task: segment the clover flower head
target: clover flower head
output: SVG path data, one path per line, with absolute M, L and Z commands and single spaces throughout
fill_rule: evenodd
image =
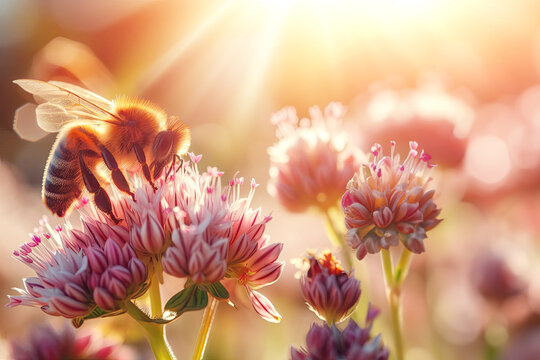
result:
M 466 94 L 446 86 L 440 79 L 431 78 L 423 81 L 414 88 L 398 88 L 389 84 L 378 84 L 372 87 L 369 92 L 358 105 L 359 112 L 353 115 L 364 120 L 362 129 L 365 141 L 369 144 L 374 141 L 385 142 L 392 139 L 398 141 L 398 149 L 406 151 L 400 144 L 405 144 L 409 139 L 414 138 L 437 160 L 438 166 L 458 168 L 464 159 L 471 129 L 478 116 L 472 103 Z
M 82 217 L 83 231 L 75 229 L 68 225 L 54 229 L 43 219 L 42 222 L 50 231 L 33 234 L 31 241 L 22 245 L 13 253 L 16 258 L 30 266 L 38 276 L 24 279 L 25 290 L 17 289 L 19 296 L 10 296 L 9 306 L 23 305 L 38 306 L 46 313 L 69 318 L 85 317 L 98 306 L 105 311 L 122 310 L 124 302 L 141 295 L 146 290 L 148 273 L 146 265 L 139 259 L 127 241 L 129 237 L 127 230 L 117 225 L 111 225 L 96 219 Z
M 325 251 L 319 258 L 309 254 L 306 260 L 309 264 L 309 269 L 305 275 L 301 277 L 301 288 L 307 303 L 311 310 L 315 312 L 320 318 L 331 324 L 344 321 L 354 308 L 360 296 L 360 283 L 349 273 L 345 272 L 339 263 L 329 251 Z
M 179 277 L 188 277 L 196 283 L 212 282 L 227 278 L 235 280 L 237 284 L 245 288 L 256 312 L 268 321 L 278 322 L 281 318 L 270 301 L 255 289 L 271 284 L 277 280 L 281 274 L 283 263 L 277 260 L 282 249 L 282 244 L 268 244 L 269 237 L 264 234 L 266 223 L 271 220 L 270 216 L 262 217 L 259 209 L 253 210 L 250 206 L 257 184 L 254 179 L 250 183 L 250 193 L 244 198 L 240 193 L 245 178 L 234 176 L 224 187 L 221 180 L 223 173 L 214 168 L 208 168 L 206 172 L 200 173 L 194 160 L 191 164 L 187 164 L 171 183 L 169 191 L 165 196 L 168 203 L 174 207 L 168 218 L 169 226 L 172 230 L 172 245 L 165 253 L 163 261 L 164 270 L 170 274 Z
M 92 310 L 93 302 L 91 292 L 87 285 L 90 270 L 87 257 L 81 248 L 66 247 L 61 243 L 59 233 L 49 227 L 50 232 L 42 232 L 38 234 L 31 234 L 31 240 L 21 245 L 13 253 L 14 257 L 29 266 L 35 272 L 36 276 L 23 279 L 24 285 L 24 290 L 15 288 L 19 295 L 9 295 L 8 307 L 23 305 L 39 307 L 46 313 L 52 315 L 73 318 L 87 314 Z
M 71 327 L 65 326 L 56 331 L 50 324 L 44 324 L 34 328 L 25 340 L 11 340 L 11 355 L 14 360 L 42 359 L 53 360 L 71 359 L 76 360 L 81 360 L 92 359 L 96 360 L 119 359 L 116 351 L 118 347 L 114 345 L 108 345 L 96 338 L 95 334 L 80 335 L 74 331 Z
M 366 320 L 366 325 L 363 329 L 355 321 L 351 319 L 346 328 L 342 331 L 337 328 L 333 323 L 330 327 L 328 324 L 321 325 L 313 324 L 306 337 L 306 347 L 298 349 L 291 347 L 291 360 L 338 360 L 342 359 L 361 360 L 387 360 L 389 356 L 389 350 L 383 346 L 380 334 L 372 338 L 371 333 L 372 322 L 377 312 L 371 307 L 369 308 Z
M 441 219 L 437 218 L 441 211 L 433 200 L 434 190 L 428 190 L 428 185 L 431 179 L 428 175 L 430 169 L 435 165 L 430 164 L 431 156 L 422 151 L 418 152 L 418 144 L 411 140 L 409 154 L 403 162 L 400 161 L 400 155 L 394 154 L 395 142 L 391 142 L 391 151 L 390 156 L 384 156 L 381 144 L 375 144 L 372 148 L 372 157 L 370 163 L 362 166 L 360 174 L 356 173 L 347 185 L 347 189 L 342 198 L 341 204 L 345 214 L 345 223 L 348 230 L 347 235 L 348 242 L 356 252 L 358 259 L 362 259 L 368 253 L 376 253 L 382 248 L 387 249 L 391 246 L 397 246 L 400 240 L 408 250 L 414 253 L 420 253 L 425 250 L 423 241 L 427 237 L 426 232 L 440 223 Z
M 165 272 L 180 278 L 187 277 L 197 284 L 210 283 L 221 280 L 225 277 L 229 240 L 225 234 L 231 225 L 229 206 L 226 200 L 226 194 L 221 187 L 221 178 L 223 173 L 214 168 L 209 168 L 206 172 L 200 173 L 196 164 L 200 161 L 200 156 L 190 155 L 191 163 L 185 166 L 170 185 L 166 197 L 168 203 L 174 207 L 168 217 L 168 227 L 171 231 L 172 246 L 168 248 L 163 257 L 163 267 Z
M 277 128 L 277 136 L 280 141 L 268 149 L 271 158 L 269 192 L 278 198 L 281 204 L 291 212 L 301 212 L 311 207 L 319 208 L 324 211 L 331 207 L 336 206 L 348 181 L 353 175 L 358 163 L 354 153 L 349 149 L 346 134 L 339 129 L 345 110 L 343 106 L 337 103 L 331 103 L 326 107 L 324 115 L 317 106 L 310 109 L 310 119 L 298 119 L 294 108 L 290 107 L 281 110 L 272 116 L 271 121 Z

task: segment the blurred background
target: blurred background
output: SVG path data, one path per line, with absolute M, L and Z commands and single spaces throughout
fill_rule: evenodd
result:
M 67 81 L 82 85 L 109 99 L 123 93 L 151 100 L 189 125 L 193 131 L 192 152 L 203 154 L 202 167 L 217 166 L 231 177 L 236 172 L 261 184 L 253 203 L 274 216 L 267 229 L 273 241 L 285 243 L 282 259 L 288 263 L 279 282 L 263 290 L 284 317 L 280 325 L 265 323 L 248 307 L 219 309 L 206 359 L 287 359 L 290 345 L 303 345 L 310 324 L 318 320 L 304 305 L 292 260 L 307 250 L 330 247 L 321 219 L 314 213 L 290 214 L 267 191 L 269 160 L 267 148 L 277 141 L 269 116 L 285 106 L 295 106 L 299 116 L 307 116 L 309 107 L 339 101 L 349 108 L 344 122 L 352 143 L 367 152 L 372 142 L 386 144 L 393 138 L 405 147 L 409 140 L 417 140 L 439 166 L 432 172 L 444 221 L 426 240 L 426 253 L 414 257 L 410 274 L 404 286 L 404 325 L 409 359 L 540 359 L 540 341 L 540 2 L 533 0 L 509 1 L 381 0 L 377 1 L 313 0 L 179 1 L 144 0 L 75 2 L 68 0 L 1 0 L 0 9 L 0 226 L 2 230 L 0 279 L 2 299 L 30 275 L 29 269 L 10 257 L 12 250 L 25 240 L 46 210 L 40 199 L 41 179 L 54 134 L 34 143 L 20 139 L 12 128 L 14 111 L 32 99 L 11 82 L 19 78 Z M 49 320 L 60 326 L 62 319 L 52 319 L 33 308 L 1 309 L 0 314 L 0 359 L 7 356 L 9 338 L 23 338 L 33 324 Z M 372 256 L 354 272 L 363 280 L 363 295 L 383 310 L 374 330 L 383 332 L 383 340 L 391 345 L 382 277 L 378 256 Z M 188 314 L 170 326 L 167 333 L 177 354 L 191 354 L 202 313 Z M 141 359 L 147 358 L 146 345 L 126 328 L 127 316 L 103 322 L 89 321 L 84 327 L 98 326 L 106 334 L 129 345 Z

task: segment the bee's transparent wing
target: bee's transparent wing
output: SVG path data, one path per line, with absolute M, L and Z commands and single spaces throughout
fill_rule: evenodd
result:
M 27 103 L 16 110 L 15 114 L 13 128 L 14 130 L 22 139 L 30 141 L 35 141 L 39 140 L 48 134 L 48 133 L 38 126 L 36 119 L 36 110 L 37 106 L 35 104 Z
M 96 123 L 111 122 L 119 124 L 120 120 L 114 120 L 114 116 L 111 112 L 112 102 L 90 91 L 75 85 L 54 81 L 47 82 L 35 80 L 23 79 L 13 81 L 26 91 L 34 95 L 35 100 L 39 104 L 36 109 L 36 117 L 39 127 L 48 132 L 58 132 L 66 125 L 74 122 L 89 123 Z

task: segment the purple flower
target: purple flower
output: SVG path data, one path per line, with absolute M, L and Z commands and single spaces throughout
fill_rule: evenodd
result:
M 125 357 L 118 357 L 117 347 L 113 345 L 109 345 L 105 344 L 94 336 L 90 334 L 81 336 L 68 326 L 55 330 L 50 324 L 44 324 L 33 328 L 27 338 L 23 340 L 11 340 L 11 355 L 14 360 L 57 360 L 68 359 L 79 360 L 92 359 L 97 360 L 120 359 Z
M 343 321 L 353 311 L 361 293 L 359 281 L 343 270 L 338 262 L 329 251 L 325 251 L 319 258 L 309 255 L 306 261 L 309 262 L 309 270 L 301 277 L 301 288 L 308 305 L 319 317 L 331 324 Z
M 95 246 L 91 246 L 85 249 L 91 271 L 88 280 L 88 286 L 92 292 L 94 300 L 99 307 L 105 310 L 113 310 L 122 309 L 124 303 L 143 294 L 146 290 L 148 284 L 146 284 L 148 273 L 147 269 L 143 262 L 137 258 L 135 252 L 129 244 L 119 245 L 112 239 L 107 239 L 103 248 Z
M 472 283 L 480 294 L 485 298 L 497 302 L 501 302 L 519 294 L 525 291 L 526 287 L 526 283 L 512 270 L 505 258 L 501 255 L 487 251 L 476 256 L 471 272 Z
M 69 318 L 84 317 L 92 312 L 96 306 L 108 311 L 124 309 L 124 303 L 143 294 L 147 288 L 148 271 L 145 264 L 137 258 L 136 253 L 126 241 L 129 237 L 125 228 L 93 219 L 82 217 L 83 231 L 58 227 L 54 231 L 46 221 L 42 223 L 49 228 L 50 233 L 33 234 L 32 241 L 22 245 L 14 252 L 14 256 L 31 267 L 37 276 L 24 279 L 25 290 L 16 289 L 20 295 L 10 297 L 9 307 L 20 305 L 38 306 L 48 314 Z
M 371 329 L 371 323 L 365 328 L 359 327 L 354 320 L 350 320 L 346 328 L 342 332 L 334 325 L 330 326 L 326 324 L 322 325 L 313 324 L 306 337 L 306 348 L 296 349 L 291 347 L 291 360 L 339 360 L 343 359 L 352 360 L 387 360 L 389 356 L 388 350 L 383 346 L 379 335 L 375 337 L 371 337 L 370 333 Z

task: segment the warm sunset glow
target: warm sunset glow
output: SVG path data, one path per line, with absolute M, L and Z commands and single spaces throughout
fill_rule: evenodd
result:
M 120 342 L 109 359 L 257 359 L 356 359 L 356 354 L 382 360 L 489 359 L 537 359 L 540 331 L 540 269 L 540 1 L 446 0 L 138 0 L 132 1 L 0 0 L 0 94 L 0 226 L 3 236 L 0 245 L 0 294 L 7 306 L 0 306 L 0 359 L 50 358 L 55 351 L 74 350 L 63 358 L 96 358 L 94 352 L 108 353 L 84 332 L 104 332 Z M 292 260 L 323 253 L 340 263 L 340 273 L 326 273 L 312 261 L 296 279 Z

